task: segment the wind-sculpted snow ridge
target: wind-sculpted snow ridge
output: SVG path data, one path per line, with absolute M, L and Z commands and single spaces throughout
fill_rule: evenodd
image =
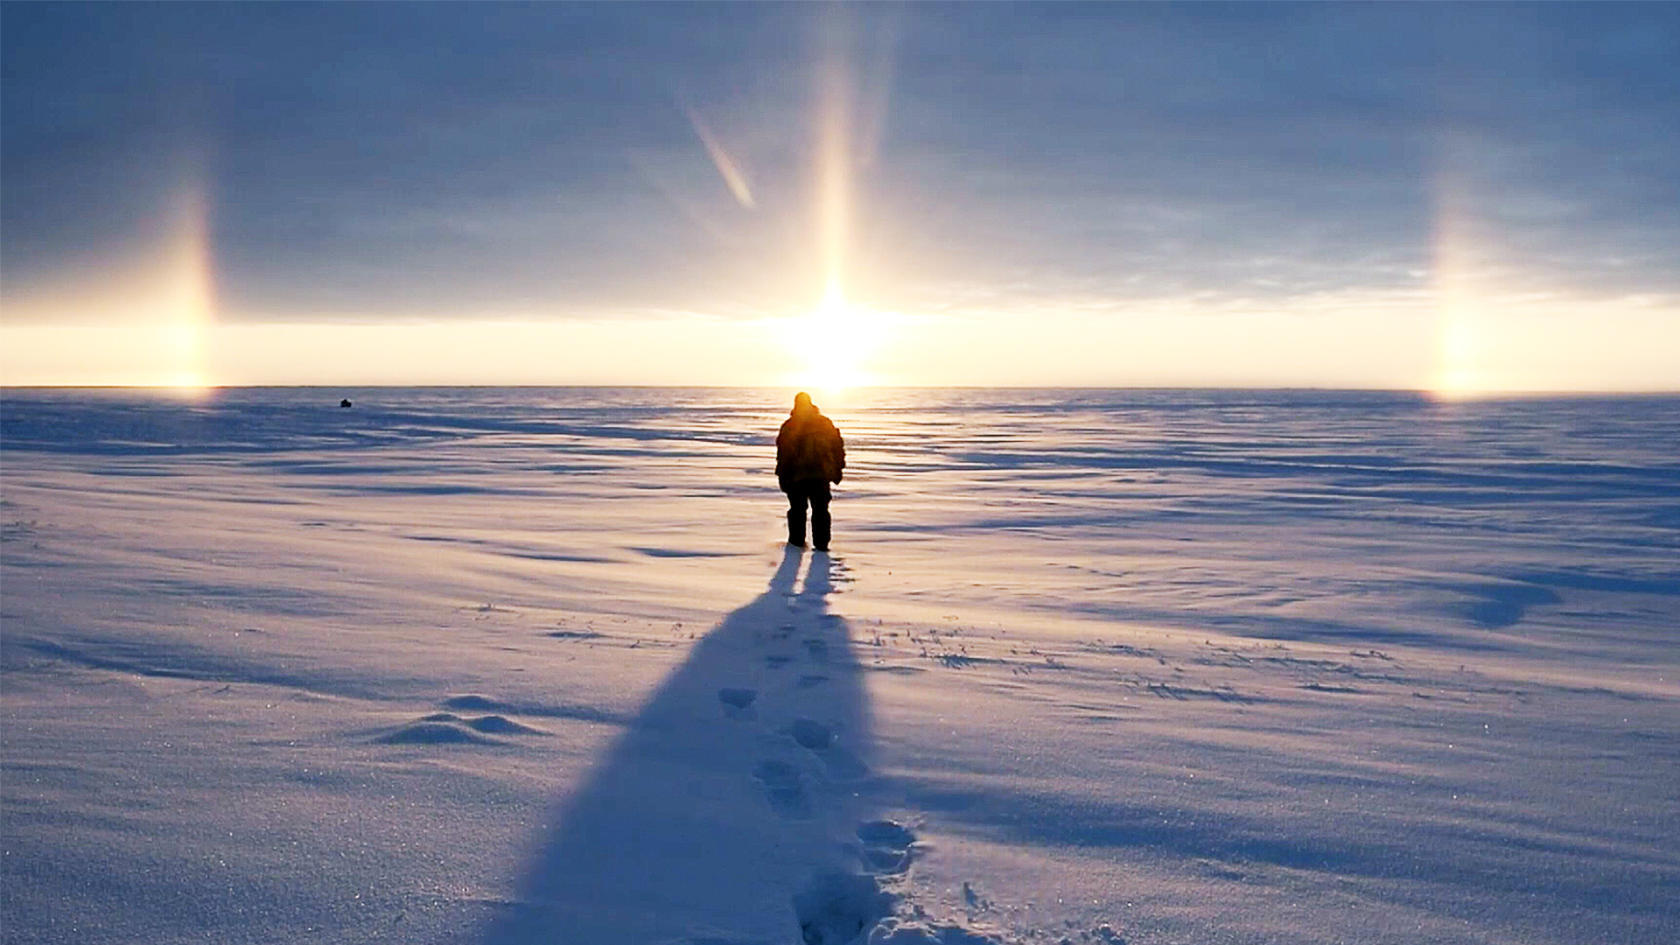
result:
M 770 441 L 793 392 L 434 389 L 284 390 L 165 393 L 6 391 L 0 411 L 0 938 L 9 943 L 396 941 L 418 945 L 805 945 L 1128 945 L 1303 943 L 1518 945 L 1680 941 L 1680 656 L 1680 397 L 1437 402 L 1416 395 L 1336 392 L 1066 391 L 874 391 L 818 400 L 847 436 L 849 466 L 835 501 L 835 554 L 787 554 Z

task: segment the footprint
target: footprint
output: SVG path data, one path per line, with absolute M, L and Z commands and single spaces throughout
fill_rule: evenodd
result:
M 780 668 L 790 663 L 792 658 L 784 655 L 769 655 L 765 657 L 765 664 L 770 668 Z
M 718 691 L 717 696 L 726 717 L 738 720 L 753 720 L 757 718 L 757 712 L 753 705 L 758 695 L 756 690 L 748 688 L 723 688 Z
M 718 699 L 723 703 L 738 709 L 747 709 L 757 698 L 757 691 L 749 688 L 723 688 L 718 691 Z
M 803 641 L 808 654 L 812 660 L 820 662 L 827 660 L 829 650 L 828 643 L 821 639 L 811 638 Z
M 817 876 L 800 892 L 793 897 L 793 905 L 804 945 L 846 945 L 860 939 L 864 933 L 892 911 L 895 897 L 881 889 L 879 884 L 872 876 L 841 873 L 826 873 Z
M 870 873 L 888 875 L 901 874 L 908 869 L 914 857 L 915 834 L 902 824 L 889 820 L 864 822 L 855 831 L 862 846 L 862 859 L 865 870 Z
M 834 735 L 828 726 L 814 720 L 801 718 L 795 721 L 791 727 L 790 734 L 799 745 L 810 750 L 820 752 L 826 750 L 833 744 Z
M 803 718 L 796 720 L 786 731 L 798 745 L 814 753 L 823 764 L 829 780 L 840 782 L 858 780 L 869 773 L 869 767 L 854 754 L 837 744 L 837 735 L 829 726 L 814 720 Z
M 822 674 L 806 674 L 800 676 L 796 684 L 798 688 L 811 688 L 827 681 L 829 677 Z
M 761 782 L 769 802 L 776 812 L 790 818 L 808 818 L 811 813 L 810 801 L 803 784 L 803 777 L 798 769 L 792 765 L 776 760 L 764 760 L 759 763 L 753 773 L 754 778 Z

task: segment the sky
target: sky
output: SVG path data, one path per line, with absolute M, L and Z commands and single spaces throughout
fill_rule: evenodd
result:
M 0 380 L 7 384 L 794 384 L 1386 387 L 1464 395 L 1503 390 L 1680 390 L 1680 4 L 863 4 L 5 4 L 0 14 Z

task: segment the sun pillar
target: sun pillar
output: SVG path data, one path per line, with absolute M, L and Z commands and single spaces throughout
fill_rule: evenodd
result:
M 1481 262 L 1460 175 L 1456 173 L 1449 155 L 1436 176 L 1433 245 L 1433 285 L 1436 343 L 1436 365 L 1428 386 L 1436 396 L 1451 398 L 1469 396 L 1487 387 L 1485 372 L 1488 339 L 1482 324 L 1482 281 L 1477 270 Z
M 837 47 L 828 49 L 819 78 L 819 98 L 817 140 L 817 238 L 822 284 L 819 311 L 838 315 L 845 307 L 845 278 L 851 226 L 852 196 L 850 127 L 852 106 L 849 73 Z
M 165 362 L 161 367 L 165 385 L 188 389 L 210 386 L 209 336 L 214 323 L 214 280 L 209 229 L 208 202 L 202 187 L 184 188 L 174 208 L 176 218 L 160 281 L 159 315 L 160 349 Z

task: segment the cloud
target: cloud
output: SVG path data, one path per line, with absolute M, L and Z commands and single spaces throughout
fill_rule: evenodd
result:
M 1415 293 L 1435 279 L 1443 212 L 1476 236 L 1486 277 L 1603 298 L 1680 292 L 1680 194 L 1680 117 L 1660 92 L 1680 67 L 1680 9 L 1664 5 L 1626 7 L 981 5 L 854 9 L 842 37 L 868 121 L 859 122 L 847 293 L 885 308 L 945 311 L 967 299 L 1040 311 L 1060 300 L 1283 306 L 1332 296 Z M 804 7 L 392 6 L 12 7 L 5 11 L 0 255 L 10 296 L 70 273 L 96 274 L 97 250 L 156 238 L 155 208 L 188 177 L 208 195 L 219 305 L 225 318 L 475 316 L 517 311 L 590 318 L 669 307 L 751 318 L 809 307 L 822 291 L 813 177 L 818 55 L 837 34 L 833 12 Z M 705 117 L 704 148 L 678 101 Z

